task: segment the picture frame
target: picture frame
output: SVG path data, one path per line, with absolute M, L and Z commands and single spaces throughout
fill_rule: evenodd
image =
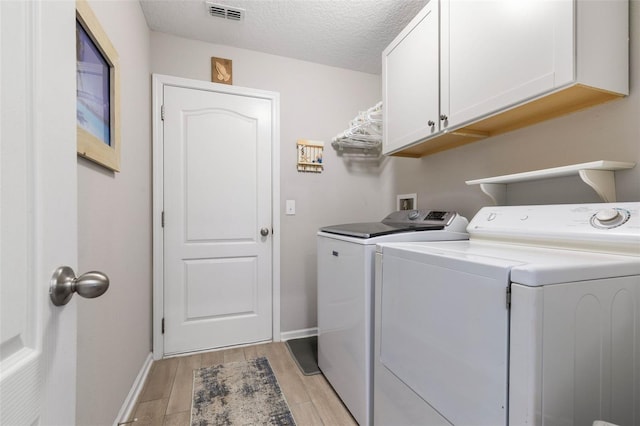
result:
M 233 73 L 232 60 L 230 59 L 214 57 L 211 57 L 211 82 L 232 85 L 233 83 Z
M 397 195 L 397 210 L 412 210 L 417 209 L 417 193 L 411 194 L 403 194 Z
M 114 172 L 120 172 L 121 139 L 120 130 L 120 78 L 119 59 L 116 51 L 86 0 L 76 0 L 76 60 L 77 96 L 77 154 Z

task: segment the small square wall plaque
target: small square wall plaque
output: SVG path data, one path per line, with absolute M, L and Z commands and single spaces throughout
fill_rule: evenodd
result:
M 211 78 L 212 82 L 233 85 L 232 72 L 232 60 L 223 58 L 211 57 Z
M 300 172 L 310 172 L 321 173 L 323 170 L 323 154 L 324 142 L 301 139 L 297 140 L 297 150 L 298 154 L 297 169 Z

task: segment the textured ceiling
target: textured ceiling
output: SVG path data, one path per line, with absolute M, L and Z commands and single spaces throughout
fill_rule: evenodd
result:
M 231 21 L 209 15 L 204 0 L 140 0 L 141 5 L 148 24 L 152 30 L 188 38 L 247 49 L 375 74 L 381 73 L 381 52 L 429 0 L 219 0 L 215 2 L 226 6 L 244 8 L 246 12 L 244 22 Z

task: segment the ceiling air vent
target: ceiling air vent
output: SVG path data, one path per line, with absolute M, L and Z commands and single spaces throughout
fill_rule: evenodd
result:
M 212 16 L 230 20 L 235 21 L 243 21 L 245 13 L 245 9 L 238 8 L 210 2 L 206 2 L 206 6 L 209 14 Z

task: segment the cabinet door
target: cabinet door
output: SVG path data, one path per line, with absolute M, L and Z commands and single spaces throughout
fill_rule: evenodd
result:
M 535 0 L 482 0 L 442 0 L 441 9 L 441 61 L 442 111 L 448 118 L 448 127 L 456 126 L 488 115 L 572 82 L 574 78 L 574 43 L 573 16 L 574 4 L 572 0 L 543 1 Z
M 383 135 L 383 153 L 388 153 L 437 133 L 439 129 L 439 44 L 438 1 L 431 1 L 384 51 L 382 55 L 383 113 L 384 118 Z

